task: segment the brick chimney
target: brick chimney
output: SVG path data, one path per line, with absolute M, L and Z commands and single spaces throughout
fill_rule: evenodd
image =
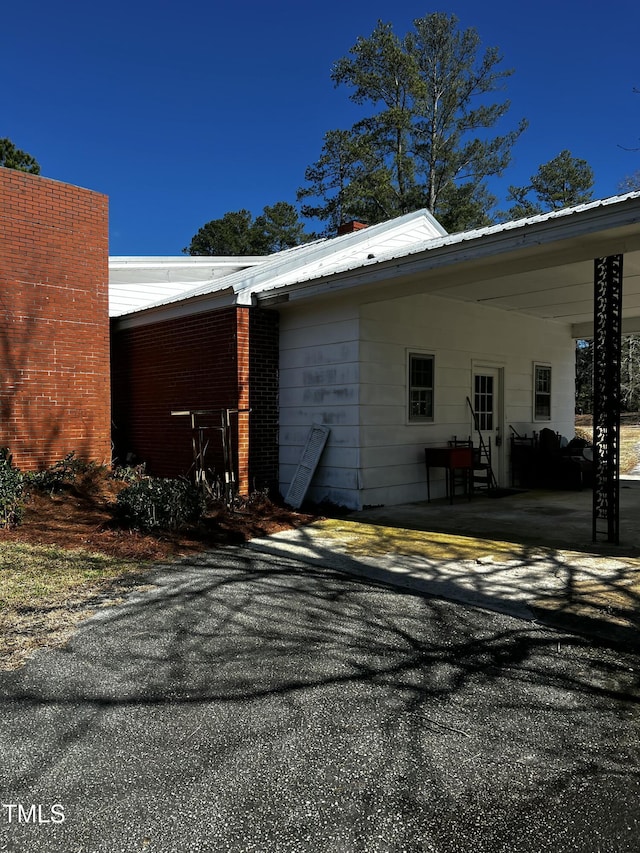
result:
M 337 236 L 341 236 L 347 234 L 353 233 L 359 230 L 366 228 L 368 224 L 353 220 L 349 222 L 344 223 L 339 226 L 337 232 Z

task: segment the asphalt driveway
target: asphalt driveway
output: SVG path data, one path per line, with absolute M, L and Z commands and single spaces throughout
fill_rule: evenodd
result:
M 637 656 L 505 615 L 380 586 L 318 566 L 245 548 L 229 548 L 167 567 L 154 577 L 156 585 L 85 623 L 66 650 L 41 652 L 21 671 L 0 674 L 0 850 L 24 853 L 90 853 L 203 851 L 281 853 L 531 853 L 619 853 L 640 850 L 640 664 Z

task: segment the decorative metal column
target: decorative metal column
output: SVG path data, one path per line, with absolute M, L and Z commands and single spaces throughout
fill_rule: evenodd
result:
M 614 255 L 594 260 L 594 362 L 593 391 L 594 457 L 595 473 L 593 495 L 593 541 L 606 532 L 608 542 L 619 544 L 619 465 L 620 443 L 620 379 L 622 288 L 623 255 Z

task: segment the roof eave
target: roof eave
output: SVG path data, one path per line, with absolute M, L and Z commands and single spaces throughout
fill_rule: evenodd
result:
M 543 268 L 558 263 L 560 253 L 565 263 L 640 248 L 640 231 L 626 236 L 613 233 L 640 223 L 640 193 L 614 204 L 604 204 L 538 221 L 523 220 L 521 224 L 502 229 L 489 229 L 480 233 L 468 232 L 450 236 L 425 248 L 398 258 L 383 260 L 352 269 L 253 293 L 260 304 L 281 300 L 287 294 L 289 300 L 309 298 L 368 284 L 374 284 L 454 267 L 474 266 L 485 262 L 502 264 L 506 255 L 517 259 L 521 269 Z M 584 238 L 591 238 L 588 250 L 584 243 Z
M 111 317 L 112 326 L 118 329 L 129 329 L 193 315 L 225 307 L 233 307 L 236 303 L 233 288 L 229 287 L 222 290 L 196 297 L 191 297 L 145 308 L 122 315 Z

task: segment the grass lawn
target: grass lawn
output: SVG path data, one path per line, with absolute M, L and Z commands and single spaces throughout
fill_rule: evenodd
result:
M 631 472 L 636 466 L 640 465 L 640 425 L 622 423 L 620 435 L 620 473 L 625 474 Z M 577 420 L 576 427 L 576 432 L 578 435 L 592 439 L 592 425 L 590 421 L 590 415 L 588 422 L 584 415 Z
M 620 450 L 620 473 L 628 473 L 640 464 L 640 426 L 623 426 L 621 427 Z
M 101 584 L 107 585 L 115 580 L 140 568 L 137 564 L 110 556 L 82 551 L 32 545 L 24 543 L 5 543 L 0 551 L 0 611 L 7 607 L 22 608 L 31 606 L 34 602 L 54 602 L 61 598 L 65 599 L 87 587 L 94 589 Z
M 113 603 L 129 589 L 141 582 L 146 564 L 76 549 L 68 550 L 60 547 L 4 542 L 0 550 L 0 669 L 12 669 L 19 665 L 36 649 L 43 646 L 61 645 L 68 639 L 78 622 L 85 618 L 106 602 Z

